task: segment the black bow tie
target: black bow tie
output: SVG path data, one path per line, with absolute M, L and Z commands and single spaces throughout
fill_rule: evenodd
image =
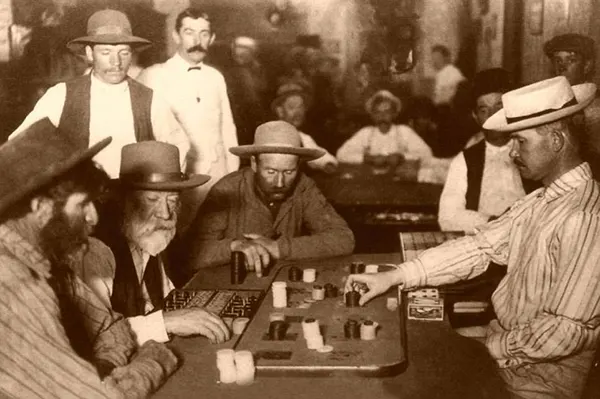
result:
M 190 67 L 189 66 L 188 71 L 196 70 L 200 70 L 202 69 L 201 66 L 197 66 L 193 67 Z

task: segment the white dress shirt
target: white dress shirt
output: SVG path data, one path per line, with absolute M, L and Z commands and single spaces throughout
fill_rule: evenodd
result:
M 236 130 L 227 93 L 224 77 L 217 69 L 205 64 L 191 65 L 177 53 L 163 64 L 156 64 L 146 69 L 138 76 L 138 80 L 162 95 L 167 101 L 176 117 L 188 134 L 192 147 L 188 159 L 188 172 L 210 174 L 212 178 L 208 185 L 212 185 L 221 177 L 238 169 L 239 165 L 239 158 L 227 150 L 238 145 Z M 190 67 L 201 68 L 189 70 Z
M 433 101 L 435 105 L 446 104 L 450 103 L 453 99 L 456 93 L 459 83 L 465 79 L 460 70 L 451 64 L 448 64 L 435 74 L 434 92 Z
M 321 157 L 307 162 L 308 166 L 313 169 L 325 169 L 326 166 L 330 164 L 334 166 L 338 166 L 338 160 L 331 154 L 325 149 L 319 146 L 310 135 L 299 131 L 302 144 L 303 147 L 308 148 L 319 149 L 325 151 L 325 154 Z
M 90 240 L 89 249 L 85 256 L 84 261 L 77 264 L 80 269 L 74 270 L 108 308 L 112 308 L 111 299 L 116 269 L 116 262 L 113 254 L 109 247 L 93 236 Z M 158 342 L 165 342 L 169 340 L 165 326 L 162 310 L 151 313 L 153 306 L 146 287 L 142 280 L 150 255 L 130 245 L 131 254 L 138 278 L 138 281 L 142 283 L 142 293 L 145 303 L 144 309 L 147 314 L 143 316 L 138 316 L 127 318 L 140 346 L 148 340 L 154 340 Z M 175 287 L 166 274 L 163 264 L 159 260 L 159 265 L 162 278 L 162 287 L 165 297 Z
M 386 133 L 382 133 L 377 126 L 368 126 L 361 129 L 343 144 L 338 150 L 336 155 L 339 162 L 356 164 L 363 163 L 365 153 L 372 155 L 381 155 L 402 154 L 408 159 L 424 159 L 433 157 L 430 147 L 423 140 L 413 129 L 406 125 L 392 125 L 391 129 Z
M 468 233 L 473 233 L 476 227 L 486 223 L 490 217 L 499 215 L 506 211 L 514 202 L 525 195 L 520 175 L 518 169 L 509 156 L 511 146 L 510 142 L 500 148 L 485 142 L 485 160 L 479 202 L 478 211 L 466 209 L 466 195 L 468 183 L 467 178 L 467 168 L 463 152 L 457 155 L 451 164 L 440 200 L 438 221 L 442 230 L 447 231 L 464 231 Z
M 92 73 L 91 80 L 89 143 L 90 147 L 107 136 L 112 136 L 112 143 L 92 159 L 101 165 L 111 178 L 117 178 L 119 174 L 122 146 L 136 142 L 132 107 L 129 86 L 126 81 L 116 84 L 107 84 L 97 78 Z M 155 138 L 159 141 L 165 142 L 175 145 L 179 148 L 181 160 L 183 165 L 189 146 L 189 142 L 185 134 L 175 119 L 166 102 L 154 93 L 151 105 L 151 121 Z M 58 83 L 46 91 L 29 114 L 17 129 L 8 138 L 12 138 L 36 122 L 46 117 L 58 127 L 66 99 L 66 83 Z

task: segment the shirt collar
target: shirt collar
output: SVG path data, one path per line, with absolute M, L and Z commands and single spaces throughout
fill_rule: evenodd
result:
M 49 260 L 33 245 L 17 232 L 12 225 L 13 222 L 9 221 L 4 224 L 0 225 L 0 241 L 5 248 L 10 252 L 19 260 L 39 275 L 47 279 L 51 276 L 50 271 L 51 266 Z
M 541 195 L 549 202 L 567 194 L 588 181 L 592 179 L 592 175 L 590 167 L 587 162 L 584 162 L 562 175 L 556 179 L 547 187 L 542 191 Z
M 176 68 L 177 69 L 182 71 L 187 72 L 190 67 L 204 67 L 204 63 L 202 62 L 201 62 L 197 64 L 191 64 L 181 57 L 181 56 L 177 51 L 172 58 L 169 60 L 170 64 Z
M 127 79 L 117 84 L 112 84 L 104 82 L 96 77 L 92 71 L 90 72 L 91 78 L 91 91 L 97 91 L 109 93 L 120 92 L 126 92 L 129 88 L 128 84 Z
M 502 146 L 495 146 L 487 142 L 485 142 L 486 152 L 492 155 L 494 155 L 504 153 L 510 153 L 511 143 L 510 141 L 506 144 Z

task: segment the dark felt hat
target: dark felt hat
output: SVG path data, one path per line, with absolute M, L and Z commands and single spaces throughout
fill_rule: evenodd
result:
M 0 175 L 0 213 L 32 193 L 50 183 L 82 162 L 90 159 L 109 144 L 113 138 L 107 137 L 89 148 L 79 135 L 58 130 L 48 118 L 44 118 L 17 135 L 11 140 L 0 146 L 0 170 L 4 171 Z
M 506 93 L 512 89 L 512 84 L 509 72 L 501 68 L 492 68 L 478 72 L 473 79 L 472 88 L 473 99 L 474 101 L 481 96 L 491 93 Z
M 544 52 L 548 57 L 552 57 L 553 54 L 558 51 L 569 51 L 579 53 L 586 59 L 595 59 L 595 53 L 594 49 L 595 45 L 594 40 L 589 37 L 582 35 L 573 33 L 569 33 L 554 37 L 544 44 Z
M 199 186 L 206 183 L 210 179 L 209 175 L 195 174 L 188 175 L 181 172 L 179 149 L 175 146 L 167 143 L 156 141 L 144 141 L 123 146 L 121 154 L 120 172 L 118 182 L 125 187 L 130 187 L 134 189 L 165 191 L 178 191 Z
M 152 45 L 150 41 L 133 35 L 131 25 L 129 20 L 125 14 L 119 11 L 109 9 L 105 9 L 94 13 L 88 20 L 87 25 L 87 35 L 74 39 L 67 44 L 68 48 L 74 51 L 79 50 L 86 45 L 101 44 L 127 44 L 139 49 Z

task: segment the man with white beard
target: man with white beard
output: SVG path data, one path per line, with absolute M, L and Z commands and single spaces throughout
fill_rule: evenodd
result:
M 171 243 L 175 237 L 178 214 L 180 207 L 180 191 L 200 186 L 209 180 L 209 176 L 197 174 L 187 176 L 180 171 L 179 152 L 176 146 L 156 141 L 145 141 L 123 147 L 120 173 L 111 207 L 106 207 L 103 223 L 98 226 L 96 235 L 102 242 L 92 239 L 81 270 L 76 271 L 107 306 L 126 316 L 140 344 L 150 339 L 160 342 L 168 341 L 168 334 L 183 336 L 200 334 L 206 336 L 215 344 L 229 340 L 229 330 L 219 317 L 201 308 L 182 309 L 163 313 L 160 309 L 163 300 L 174 287 L 173 281 L 177 282 L 177 271 L 171 267 L 170 256 Z

